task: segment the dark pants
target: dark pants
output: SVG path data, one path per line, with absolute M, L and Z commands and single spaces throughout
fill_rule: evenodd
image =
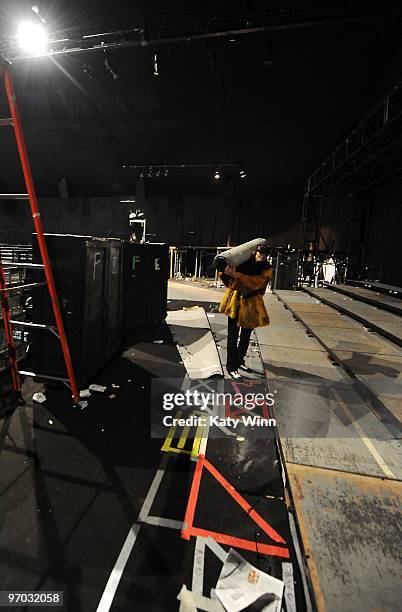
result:
M 245 356 L 247 352 L 252 331 L 252 329 L 240 328 L 237 325 L 235 319 L 228 317 L 228 326 L 227 349 L 227 368 L 228 372 L 237 370 L 239 366 L 243 364 Z M 238 344 L 239 333 L 240 331 L 240 340 Z

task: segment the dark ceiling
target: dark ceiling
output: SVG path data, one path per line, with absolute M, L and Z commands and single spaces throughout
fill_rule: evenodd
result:
M 247 182 L 234 178 L 230 189 L 243 193 L 266 194 L 279 198 L 301 193 L 306 177 L 372 106 L 401 76 L 400 20 L 392 15 L 393 3 L 341 3 L 336 3 L 338 14 L 362 17 L 357 19 L 275 31 L 272 35 L 260 34 L 201 40 L 188 43 L 165 44 L 158 47 L 132 48 L 110 51 L 109 61 L 119 78 L 113 79 L 105 68 L 103 51 L 26 61 L 13 65 L 13 71 L 39 195 L 56 195 L 59 177 L 67 178 L 73 195 L 131 194 L 135 187 L 134 172 L 123 168 L 124 163 L 153 164 L 244 162 L 248 172 Z M 141 1 L 97 1 L 56 0 L 38 3 L 52 31 L 70 27 L 78 28 L 115 23 L 123 28 L 136 18 L 153 17 L 152 28 L 169 21 L 186 31 L 186 23 L 206 15 L 211 21 L 269 6 L 275 15 L 292 7 L 297 9 L 296 19 L 331 15 L 331 8 L 324 12 L 323 3 L 299 2 L 169 2 Z M 182 170 L 167 178 L 150 180 L 150 193 L 208 193 L 228 188 L 228 183 L 214 184 L 209 171 Z M 1 188 L 13 191 L 22 187 L 16 179 L 11 133 L 4 129 L 0 134 Z M 21 18 L 23 6 L 33 3 L 1 1 L 1 34 L 4 42 Z M 153 76 L 153 56 L 156 50 L 159 58 L 159 77 Z M 272 63 L 264 64 L 269 46 L 273 46 Z M 4 96 L 1 100 L 1 116 L 7 116 Z

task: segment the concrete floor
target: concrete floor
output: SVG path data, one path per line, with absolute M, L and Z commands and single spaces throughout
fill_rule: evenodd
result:
M 286 468 L 318 609 L 334 611 L 397 610 L 400 604 L 401 538 L 402 462 L 400 410 L 402 399 L 402 388 L 400 384 L 400 347 L 370 332 L 363 325 L 317 302 L 318 293 L 314 290 L 312 296 L 302 292 L 278 291 L 277 296 L 266 296 L 267 306 L 281 307 L 280 317 L 288 317 L 287 335 L 304 333 L 305 337 L 296 351 L 277 346 L 278 328 L 270 339 L 271 330 L 262 331 L 262 353 L 271 387 L 277 390 L 276 414 Z M 316 352 L 317 343 L 325 350 L 324 354 Z M 313 344 L 306 348 L 306 340 Z
M 290 559 L 258 552 L 258 547 L 276 545 L 204 467 L 193 520 L 195 528 L 251 543 L 251 549 L 237 549 L 250 562 L 278 578 L 288 575 L 286 612 L 311 610 L 309 591 L 318 610 L 361 612 L 368 610 L 399 611 L 398 579 L 400 542 L 401 458 L 396 428 L 400 411 L 400 352 L 387 340 L 387 350 L 379 350 L 378 341 L 363 335 L 359 324 L 302 293 L 290 292 L 281 296 L 265 295 L 272 326 L 257 331 L 247 360 L 254 372 L 245 379 L 270 390 L 276 396 L 274 409 L 280 435 L 279 447 L 274 439 L 209 438 L 205 443 L 207 461 L 284 540 Z M 65 391 L 48 387 L 46 404 L 33 403 L 30 398 L 39 387 L 28 380 L 24 385 L 26 404 L 0 423 L 0 542 L 1 590 L 64 590 L 64 610 L 94 612 L 137 610 L 179 610 L 178 594 L 183 585 L 215 606 L 210 598 L 229 544 L 193 536 L 188 541 L 180 536 L 193 492 L 196 461 L 179 452 L 161 452 L 164 440 L 151 438 L 150 407 L 151 383 L 158 377 L 186 381 L 186 371 L 167 324 L 133 331 L 126 338 L 122 350 L 94 382 L 107 386 L 105 393 L 93 393 L 85 410 L 72 409 Z M 170 283 L 168 308 L 172 310 L 195 305 L 205 308 L 221 360 L 225 361 L 226 319 L 216 311 L 223 291 L 186 282 Z M 183 440 L 182 451 L 189 450 L 193 440 Z M 341 346 L 333 353 L 336 336 Z
M 150 407 L 151 382 L 157 377 L 185 381 L 185 370 L 167 324 L 135 330 L 127 336 L 120 353 L 93 381 L 107 387 L 104 393 L 93 392 L 84 410 L 71 407 L 66 390 L 47 386 L 45 404 L 32 403 L 32 394 L 43 387 L 28 380 L 24 384 L 25 404 L 1 422 L 0 471 L 0 542 L 1 590 L 55 590 L 64 592 L 64 609 L 73 612 L 101 612 L 123 610 L 179 610 L 177 596 L 183 586 L 209 599 L 220 572 L 223 557 L 230 548 L 226 541 L 219 540 L 220 534 L 241 546 L 240 552 L 250 562 L 276 577 L 287 576 L 289 603 L 294 600 L 298 610 L 306 610 L 303 584 L 288 518 L 276 440 L 245 440 L 231 437 L 207 440 L 206 457 L 224 481 L 236 488 L 249 512 L 228 495 L 228 490 L 204 468 L 193 521 L 194 527 L 216 535 L 211 541 L 194 535 L 185 541 L 181 536 L 197 463 L 183 453 L 161 452 L 164 440 L 151 438 Z M 178 285 L 170 289 L 169 308 L 179 308 L 201 302 L 208 312 L 216 309 L 222 292 Z M 263 522 L 280 535 L 284 542 L 278 545 L 253 519 L 256 511 Z M 200 550 L 204 550 L 200 579 Z M 260 374 L 260 384 L 266 385 Z

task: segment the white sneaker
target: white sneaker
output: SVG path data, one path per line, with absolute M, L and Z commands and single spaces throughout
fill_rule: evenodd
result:
M 237 379 L 241 378 L 241 376 L 238 371 L 229 371 L 228 373 L 230 377 L 234 378 L 232 379 Z

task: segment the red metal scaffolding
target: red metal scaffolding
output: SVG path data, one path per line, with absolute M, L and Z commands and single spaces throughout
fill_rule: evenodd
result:
M 11 319 L 9 304 L 9 292 L 16 288 L 6 288 L 5 266 L 2 262 L 0 252 L 0 286 L 1 304 L 5 333 L 5 338 L 8 349 L 9 361 L 14 391 L 20 393 L 20 375 L 13 334 L 13 325 L 31 326 L 53 332 L 60 340 L 68 378 L 68 383 L 71 389 L 74 402 L 79 403 L 79 394 L 68 343 L 62 318 L 51 265 L 45 238 L 26 146 L 23 134 L 22 125 L 14 88 L 12 76 L 8 69 L 0 67 L 0 72 L 4 81 L 11 117 L 0 120 L 0 126 L 9 126 L 13 127 L 17 144 L 22 169 L 26 187 L 27 194 L 23 194 L 29 201 L 34 225 L 40 251 L 42 263 L 35 266 L 43 269 L 51 300 L 55 321 L 55 326 L 50 326 L 18 322 Z M 21 267 L 30 267 L 22 263 L 13 265 Z M 15 199 L 16 194 L 10 194 L 10 198 Z M 46 378 L 45 374 L 40 374 L 41 378 Z

